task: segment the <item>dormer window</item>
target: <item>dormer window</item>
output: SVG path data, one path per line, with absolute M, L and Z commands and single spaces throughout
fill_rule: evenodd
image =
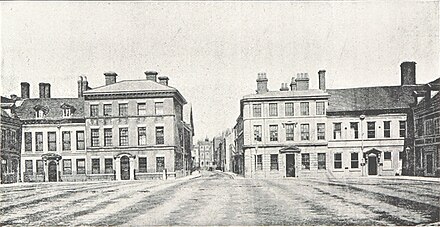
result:
M 71 109 L 63 109 L 63 117 L 70 117 L 71 115 Z
M 44 117 L 44 113 L 43 110 L 39 109 L 41 110 L 37 110 L 35 111 L 36 115 L 37 116 L 35 117 L 40 119 Z
M 40 119 L 44 117 L 45 117 L 45 116 L 48 112 L 49 111 L 47 107 L 39 105 L 37 105 L 34 107 L 35 113 L 35 118 Z
M 65 103 L 64 102 L 61 106 L 61 108 L 63 111 L 63 116 L 64 118 L 71 117 L 73 113 L 75 110 L 76 109 L 72 106 Z

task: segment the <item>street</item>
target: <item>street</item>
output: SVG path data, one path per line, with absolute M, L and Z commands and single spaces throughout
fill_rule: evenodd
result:
M 101 182 L 22 184 L 2 186 L 1 191 L 0 225 L 48 225 L 52 226 L 67 225 L 85 225 L 89 226 L 106 225 L 144 226 L 149 225 L 413 225 L 439 222 L 440 206 L 440 186 L 438 182 L 413 180 L 398 178 L 363 178 L 340 180 L 295 179 L 263 180 L 245 179 L 218 172 L 202 172 L 201 177 L 162 181 L 123 181 Z

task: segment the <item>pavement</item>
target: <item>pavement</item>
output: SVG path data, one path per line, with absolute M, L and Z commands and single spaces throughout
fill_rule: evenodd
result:
M 206 226 L 231 225 L 387 225 L 437 225 L 440 221 L 440 184 L 436 181 L 424 181 L 400 178 L 366 178 L 337 180 L 305 179 L 246 179 L 234 174 L 216 171 L 197 174 L 173 180 L 141 181 L 121 181 L 66 183 L 23 184 L 14 186 L 0 187 L 0 225 L 43 225 L 58 226 L 63 225 L 100 226 L 105 225 L 116 226 L 186 225 Z

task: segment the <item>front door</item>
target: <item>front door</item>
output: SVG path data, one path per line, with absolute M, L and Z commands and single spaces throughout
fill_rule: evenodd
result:
M 432 153 L 428 153 L 427 155 L 426 153 L 426 159 L 425 157 L 426 163 L 426 174 L 427 176 L 431 176 L 434 175 L 434 170 L 433 172 L 434 166 L 434 160 L 433 155 Z
M 130 165 L 129 158 L 127 156 L 123 156 L 120 161 L 121 165 L 121 180 L 129 180 L 130 178 Z
M 294 154 L 286 154 L 286 177 L 295 177 L 295 163 Z
M 57 180 L 57 166 L 56 161 L 50 161 L 48 165 L 48 178 L 49 182 L 56 182 Z
M 377 175 L 377 158 L 374 154 L 373 156 L 369 156 L 368 159 L 368 175 Z

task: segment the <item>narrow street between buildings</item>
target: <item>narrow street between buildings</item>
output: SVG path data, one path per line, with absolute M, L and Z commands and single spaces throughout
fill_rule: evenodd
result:
M 434 223 L 439 222 L 440 206 L 440 185 L 438 181 L 425 181 L 397 178 L 361 178 L 341 180 L 293 179 L 266 180 L 260 179 L 245 179 L 218 172 L 202 172 L 201 177 L 193 176 L 175 180 L 161 181 L 126 181 L 63 183 L 51 183 L 6 185 L 1 187 L 0 225 L 85 225 L 89 226 L 108 225 L 144 226 L 149 225 L 410 225 Z

